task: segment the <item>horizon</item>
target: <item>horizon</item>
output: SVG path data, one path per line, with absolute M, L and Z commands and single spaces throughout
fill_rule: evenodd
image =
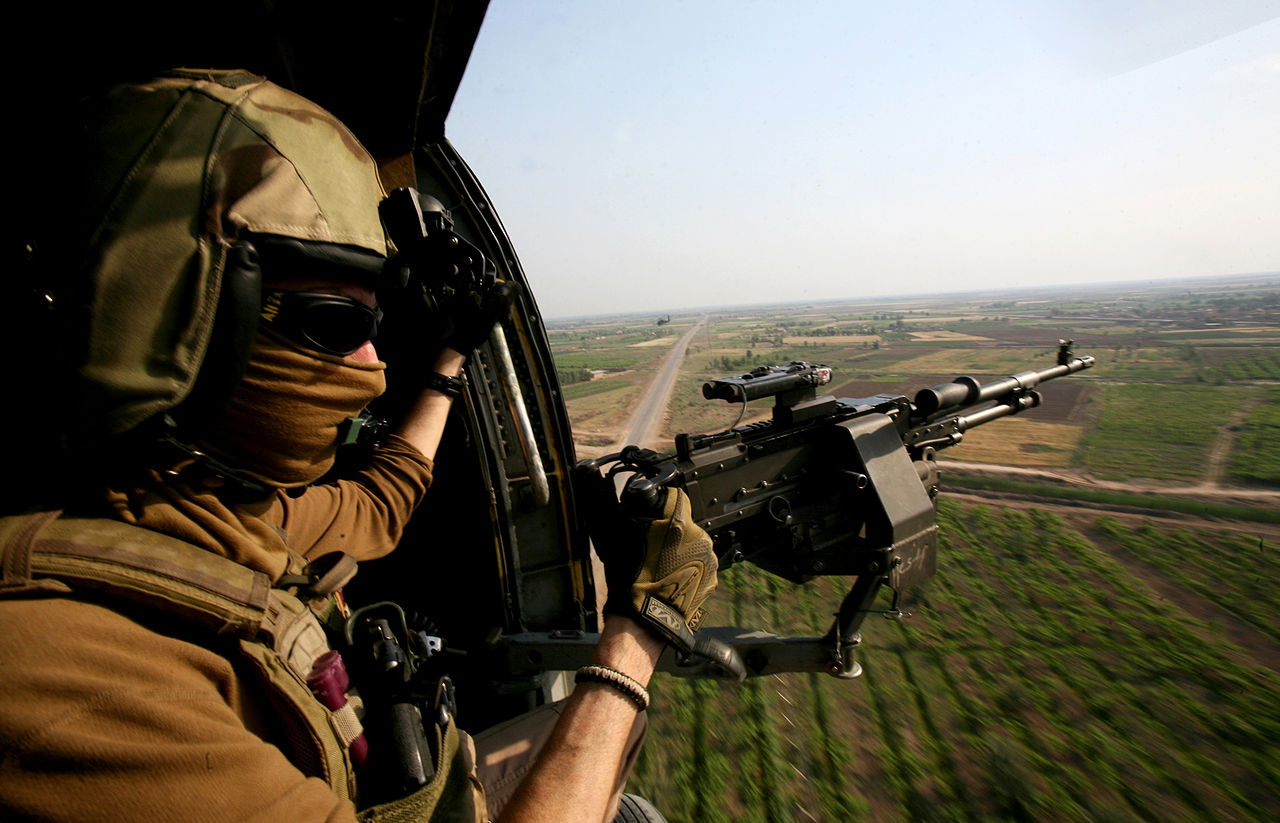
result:
M 654 314 L 676 317 L 733 311 L 760 311 L 773 307 L 783 309 L 803 306 L 860 305 L 884 306 L 898 302 L 918 302 L 928 299 L 943 302 L 985 296 L 998 297 L 1045 294 L 1078 289 L 1084 299 L 1097 299 L 1096 292 L 1123 289 L 1138 290 L 1142 288 L 1169 290 L 1200 284 L 1198 290 L 1209 290 L 1219 283 L 1253 284 L 1260 280 L 1276 279 L 1275 287 L 1280 290 L 1280 270 L 1169 278 L 1151 278 L 1070 284 L 1015 285 L 948 292 L 908 293 L 846 298 L 816 299 L 711 305 L 664 309 L 624 311 L 558 316 L 548 314 L 539 308 L 539 313 L 546 323 L 601 319 L 643 317 Z

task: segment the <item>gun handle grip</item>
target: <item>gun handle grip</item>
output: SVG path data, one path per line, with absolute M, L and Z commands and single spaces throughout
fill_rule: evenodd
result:
M 652 478 L 637 474 L 632 476 L 624 486 L 620 501 L 624 512 L 633 517 L 652 516 L 660 515 L 662 511 L 662 505 L 665 498 L 663 485 Z
M 702 658 L 710 662 L 718 671 L 720 675 L 740 682 L 746 679 L 748 672 L 746 666 L 737 650 L 729 644 L 703 633 L 697 633 L 692 651 L 693 656 Z
M 673 459 L 656 465 L 657 470 L 652 477 L 639 473 L 633 475 L 625 484 L 622 497 L 623 507 L 634 515 L 660 513 L 665 496 L 661 492 L 677 476 L 677 466 Z

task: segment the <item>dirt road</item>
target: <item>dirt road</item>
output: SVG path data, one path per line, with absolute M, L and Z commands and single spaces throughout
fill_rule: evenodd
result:
M 1147 522 L 1230 529 L 1280 542 L 1280 524 L 1210 518 L 1199 514 L 1182 513 L 1155 508 L 1071 500 L 1025 492 L 975 491 L 947 488 L 946 475 L 1006 476 L 1043 484 L 1093 488 L 1214 503 L 1280 509 L 1280 490 L 1230 488 L 1205 482 L 1186 486 L 1170 486 L 1138 481 L 1104 481 L 1080 470 L 1032 468 L 954 461 L 939 461 L 943 476 L 943 494 L 947 497 L 971 503 L 992 503 L 1013 508 L 1033 508 L 1058 514 L 1080 526 L 1103 514 L 1136 524 Z
M 1100 479 L 1087 472 L 1061 468 L 1033 468 L 962 461 L 939 460 L 941 471 L 982 476 L 1012 476 L 1023 480 L 1130 493 L 1169 496 L 1208 501 L 1258 506 L 1273 506 L 1280 510 L 1280 490 L 1268 489 L 1243 489 L 1219 485 L 1211 479 L 1214 469 L 1212 465 L 1206 468 L 1206 480 L 1193 485 L 1173 486 L 1138 480 L 1110 481 Z
M 616 451 L 624 445 L 635 444 L 644 447 L 652 447 L 662 427 L 673 388 L 689 345 L 695 336 L 708 322 L 708 316 L 704 315 L 687 331 L 665 356 L 655 377 L 645 391 L 623 430 L 623 436 L 609 451 Z

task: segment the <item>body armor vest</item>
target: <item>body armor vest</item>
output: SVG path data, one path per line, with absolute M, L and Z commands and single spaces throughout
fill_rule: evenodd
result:
M 102 603 L 130 607 L 170 623 L 177 621 L 198 643 L 239 656 L 286 730 L 285 755 L 302 773 L 323 779 L 339 797 L 356 802 L 356 780 L 348 746 L 362 732 L 351 703 L 331 712 L 313 694 L 305 682 L 316 660 L 329 649 L 327 638 L 313 610 L 292 592 L 274 587 L 266 575 L 166 535 L 107 519 L 60 517 L 58 511 L 0 518 L 0 597 L 37 597 L 64 594 Z M 438 728 L 436 778 L 410 797 L 360 811 L 365 821 L 483 821 L 484 798 L 452 721 Z

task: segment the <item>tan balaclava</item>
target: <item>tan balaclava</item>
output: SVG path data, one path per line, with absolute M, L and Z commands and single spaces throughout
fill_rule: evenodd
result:
M 202 441 L 202 447 L 236 469 L 273 487 L 299 487 L 320 478 L 333 465 L 342 427 L 385 390 L 384 363 L 365 363 L 300 348 L 281 336 L 265 330 L 260 332 L 247 371 L 226 411 Z

